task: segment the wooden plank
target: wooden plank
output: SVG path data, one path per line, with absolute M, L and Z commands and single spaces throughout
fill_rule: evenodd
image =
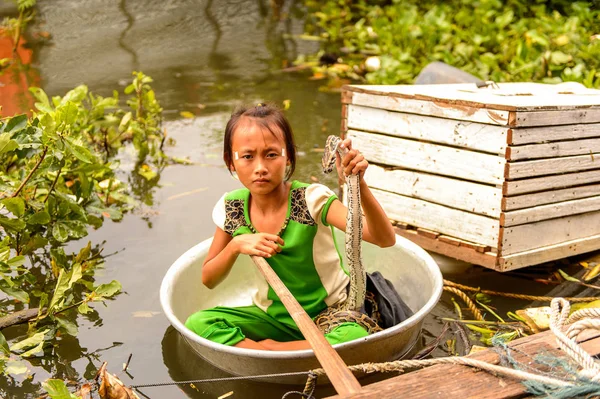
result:
M 539 144 L 533 144 L 518 146 L 511 146 L 506 149 L 506 158 L 510 161 L 517 161 L 521 160 L 569 156 L 576 155 L 587 155 L 600 152 L 600 138 L 591 138 L 593 139 L 577 140 L 563 141 Z
M 440 233 L 430 230 L 422 228 L 417 228 L 416 230 L 418 235 L 419 234 L 422 235 L 426 237 L 434 239 L 440 236 Z
M 374 195 L 386 212 L 389 218 L 434 231 L 492 247 L 497 247 L 499 229 L 499 220 L 483 216 L 408 197 L 376 189 L 371 189 Z
M 467 262 L 494 269 L 496 268 L 497 254 L 489 252 L 485 253 L 480 253 L 470 248 L 458 245 L 461 240 L 454 239 L 451 237 L 442 235 L 435 239 L 420 235 L 414 230 L 401 229 L 396 227 L 395 232 L 399 235 L 408 239 L 427 250 Z
M 529 396 L 524 385 L 518 380 L 507 377 L 497 377 L 490 373 L 466 366 L 445 364 L 433 366 L 401 375 L 365 386 L 359 393 L 331 397 L 328 399 L 394 399 L 399 397 L 400 393 L 410 393 L 410 399 L 430 398 L 453 399 L 473 398 L 482 399 L 514 399 Z M 541 353 L 559 358 L 569 358 L 566 354 L 558 348 L 555 337 L 549 330 L 541 333 L 518 339 L 507 345 L 512 348 L 511 355 L 515 360 L 542 372 L 548 372 L 547 366 L 534 362 L 532 358 Z M 593 334 L 586 334 L 585 339 L 578 338 L 581 346 L 585 351 L 594 356 L 600 354 L 600 339 L 596 330 Z M 494 364 L 500 364 L 500 357 L 493 349 L 488 349 L 472 354 L 466 357 Z
M 552 190 L 535 193 L 503 198 L 501 209 L 504 211 L 509 211 L 537 206 L 582 198 L 590 197 L 600 195 L 600 184 L 592 184 L 564 189 Z
M 359 85 L 345 86 L 356 93 L 365 93 L 407 99 L 415 99 L 433 102 L 442 102 L 456 106 L 465 106 L 498 110 L 519 111 L 524 115 L 547 111 L 575 111 L 583 113 L 600 109 L 600 90 L 588 89 L 578 83 L 569 82 L 561 84 L 517 83 L 498 83 L 499 88 L 479 88 L 473 83 L 422 85 Z
M 507 181 L 503 183 L 503 194 L 506 196 L 511 196 L 528 193 L 544 191 L 553 189 L 570 187 L 593 183 L 600 182 L 600 170 L 593 170 L 584 172 L 568 173 L 557 175 L 511 181 Z
M 500 220 L 500 226 L 512 226 L 529 223 L 566 216 L 596 211 L 600 210 L 600 196 L 595 196 L 582 199 L 561 202 L 554 204 L 542 205 L 529 208 L 502 213 Z
M 585 123 L 596 123 L 600 122 L 600 109 L 594 108 L 585 109 L 565 110 L 559 112 L 553 111 L 521 112 L 517 113 L 516 120 L 513 126 L 546 126 L 563 125 Z
M 499 262 L 499 270 L 506 271 L 560 259 L 600 249 L 600 234 L 592 236 L 565 242 L 532 250 L 500 257 Z
M 507 180 L 518 179 L 547 175 L 580 171 L 600 168 L 600 153 L 592 153 L 592 154 L 545 159 L 528 161 L 510 162 L 506 164 L 506 171 L 505 176 Z
M 512 128 L 509 137 L 508 144 L 517 146 L 527 144 L 558 141 L 563 140 L 580 139 L 600 136 L 600 124 L 575 124 L 552 126 L 521 128 Z
M 333 386 L 339 394 L 345 395 L 361 391 L 360 384 L 339 355 L 332 347 L 319 329 L 310 317 L 283 283 L 264 258 L 256 256 L 251 256 L 253 261 L 270 286 L 275 292 L 306 339 L 310 344 L 319 362 L 325 371 Z
M 500 254 L 504 256 L 567 242 L 573 240 L 597 235 L 600 231 L 600 211 L 581 214 L 510 227 L 502 228 Z
M 370 162 L 395 166 L 491 184 L 502 184 L 504 171 L 505 158 L 483 153 L 464 150 L 436 144 L 424 143 L 411 140 L 361 132 L 354 130 L 348 130 L 348 137 L 352 138 L 354 147 L 359 149 Z
M 502 189 L 498 186 L 494 186 L 419 172 L 400 169 L 388 169 L 372 163 L 365 173 L 365 180 L 370 187 L 397 193 L 402 195 L 421 199 L 451 207 L 496 218 L 500 217 L 501 209 Z
M 387 111 L 387 110 L 354 105 L 350 105 L 348 109 L 348 128 L 358 130 L 382 133 L 393 136 L 444 144 L 498 155 L 504 155 L 507 147 L 507 127 L 460 121 L 449 119 Z
M 445 102 L 436 102 L 376 94 L 371 94 L 355 92 L 352 99 L 352 104 L 395 111 L 453 119 L 484 123 L 505 126 L 509 125 L 509 120 L 510 112 L 501 110 L 491 110 L 483 108 L 461 105 L 452 105 Z

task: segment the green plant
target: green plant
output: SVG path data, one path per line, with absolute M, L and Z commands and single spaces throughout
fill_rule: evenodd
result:
M 168 159 L 162 151 L 161 109 L 149 84 L 152 80 L 140 72 L 135 72 L 128 111 L 120 108 L 118 94 L 105 98 L 90 93 L 86 86 L 79 86 L 63 96 L 50 98 L 39 88 L 30 89 L 37 100 L 33 116 L 19 115 L 0 120 L 0 253 L 0 288 L 11 300 L 0 301 L 0 316 L 6 316 L 27 306 L 35 311 L 26 334 L 8 343 L 0 332 L 0 372 L 15 374 L 26 372 L 28 368 L 20 359 L 42 354 L 46 345 L 64 335 L 77 335 L 77 317 L 88 317 L 92 310 L 90 303 L 106 301 L 120 292 L 121 286 L 118 281 L 97 285 L 94 278 L 95 272 L 102 264 L 101 248 L 93 248 L 90 242 L 74 254 L 66 254 L 62 246 L 69 241 L 78 240 L 87 235 L 90 228 L 99 228 L 107 218 L 117 221 L 138 202 L 129 194 L 131 188 L 115 176 L 119 164 L 113 158 L 118 149 L 131 142 L 137 151 L 138 161 L 150 166 L 163 165 Z
M 374 84 L 410 84 L 425 65 L 433 61 L 442 61 L 486 80 L 503 81 L 531 81 L 553 83 L 563 81 L 578 81 L 589 87 L 600 87 L 600 27 L 598 23 L 600 12 L 592 2 L 576 2 L 539 0 L 532 2 L 521 0 L 483 0 L 417 1 L 413 0 L 380 2 L 376 5 L 366 1 L 329 0 L 324 3 L 307 0 L 309 15 L 307 26 L 309 32 L 317 32 L 327 40 L 323 45 L 321 53 L 308 57 L 308 61 L 313 61 L 326 53 L 336 54 L 350 68 L 340 68 L 335 65 L 315 68 L 315 72 L 325 73 L 334 78 L 345 77 Z M 378 58 L 380 68 L 366 68 L 365 61 L 370 55 Z

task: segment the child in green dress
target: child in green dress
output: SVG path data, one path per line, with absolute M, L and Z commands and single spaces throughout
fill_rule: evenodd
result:
M 224 161 L 231 172 L 235 172 L 244 188 L 227 193 L 218 201 L 213 211 L 213 219 L 217 227 L 202 269 L 202 283 L 209 288 L 213 288 L 226 278 L 239 254 L 263 256 L 307 313 L 313 318 L 327 307 L 346 300 L 349 278 L 343 266 L 333 235 L 333 227 L 345 231 L 347 209 L 330 189 L 320 184 L 308 184 L 289 180 L 294 171 L 296 160 L 296 149 L 291 127 L 281 111 L 270 105 L 260 104 L 255 107 L 240 109 L 233 113 L 227 125 L 224 138 Z M 200 336 L 215 342 L 245 348 L 265 350 L 290 350 L 309 349 L 310 346 L 275 293 L 260 275 L 252 306 L 241 307 L 217 307 L 193 313 L 186 321 L 186 326 Z M 360 191 L 364 216 L 363 239 L 382 247 L 392 246 L 395 242 L 395 235 L 390 221 L 362 178 L 369 164 L 362 154 L 351 146 L 351 140 L 347 139 L 341 144 L 350 150 L 342 159 L 338 156 L 337 167 L 339 175 L 360 174 Z M 350 341 L 367 335 L 366 330 L 357 324 L 348 322 L 340 325 L 325 336 L 331 344 Z

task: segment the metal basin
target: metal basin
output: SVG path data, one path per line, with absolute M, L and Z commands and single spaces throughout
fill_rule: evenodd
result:
M 183 326 L 187 317 L 198 310 L 218 306 L 241 306 L 251 304 L 251 296 L 255 289 L 253 285 L 255 267 L 248 256 L 240 256 L 227 279 L 212 291 L 201 284 L 202 263 L 211 243 L 210 239 L 200 243 L 189 250 L 173 263 L 163 279 L 160 292 L 161 305 L 169 321 L 184 337 L 192 350 L 216 366 L 234 375 L 255 375 L 304 371 L 320 367 L 312 350 L 278 352 L 244 349 L 218 344 L 200 337 Z M 410 318 L 395 326 L 362 339 L 335 345 L 335 348 L 348 365 L 369 362 L 383 362 L 400 358 L 412 348 L 418 338 L 424 317 L 432 310 L 441 296 L 443 283 L 442 276 L 436 263 L 426 251 L 403 237 L 397 236 L 395 246 L 383 249 L 363 242 L 363 260 L 369 272 L 379 271 L 392 282 L 402 298 L 414 313 Z M 305 376 L 278 378 L 277 383 L 299 384 L 305 382 Z M 338 243 L 344 243 L 343 232 L 336 232 Z

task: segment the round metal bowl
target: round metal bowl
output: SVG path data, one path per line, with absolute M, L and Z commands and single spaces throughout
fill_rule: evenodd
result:
M 210 238 L 193 247 L 176 260 L 167 272 L 161 284 L 160 299 L 163 310 L 170 322 L 183 336 L 193 351 L 214 365 L 234 375 L 243 376 L 304 371 L 320 367 L 312 350 L 288 351 L 279 352 L 244 349 L 222 345 L 200 337 L 185 327 L 184 323 L 189 315 L 199 310 L 219 306 L 241 306 L 251 304 L 251 296 L 255 290 L 253 286 L 255 267 L 248 256 L 240 256 L 227 279 L 211 291 L 201 283 L 202 264 L 211 243 Z M 419 335 L 423 319 L 435 306 L 442 294 L 443 280 L 439 268 L 430 255 L 417 245 L 402 237 L 396 235 L 396 245 L 384 249 L 363 242 L 363 260 L 369 272 L 379 271 L 392 283 L 402 298 L 414 313 L 410 318 L 395 326 L 361 339 L 333 346 L 348 365 L 370 362 L 383 362 L 401 358 L 414 346 Z M 299 384 L 305 382 L 305 376 L 278 378 L 277 383 Z M 344 232 L 336 232 L 338 243 L 344 243 Z

